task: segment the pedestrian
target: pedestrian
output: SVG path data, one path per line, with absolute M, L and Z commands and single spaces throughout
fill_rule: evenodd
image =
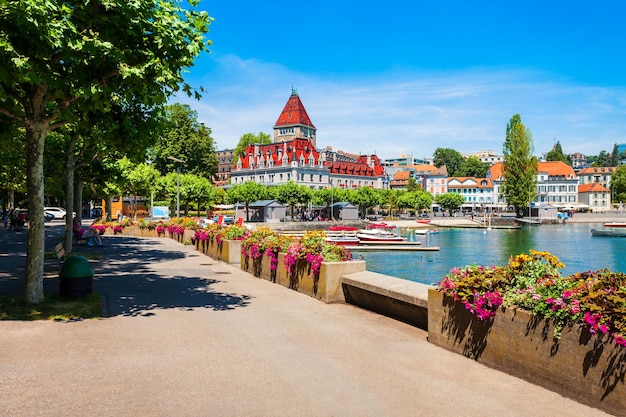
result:
M 8 212 L 9 214 L 8 209 L 3 211 L 3 220 L 5 229 L 8 228 L 9 217 Z
M 8 216 L 9 218 L 9 230 L 15 230 L 17 219 L 15 211 L 15 209 L 11 209 Z
M 16 217 L 16 231 L 20 231 L 22 230 L 25 223 L 25 216 L 23 212 L 24 211 L 19 211 Z

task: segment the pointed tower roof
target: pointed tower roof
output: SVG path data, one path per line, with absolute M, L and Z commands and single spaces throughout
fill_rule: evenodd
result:
M 300 125 L 315 128 L 310 119 L 298 95 L 296 90 L 292 88 L 292 93 L 277 121 L 274 127 Z

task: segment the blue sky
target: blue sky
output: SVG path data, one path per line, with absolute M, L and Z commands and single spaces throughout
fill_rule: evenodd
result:
M 611 0 L 594 2 L 572 1 L 396 1 L 380 2 L 366 1 L 214 1 L 202 0 L 199 7 L 212 15 L 210 54 L 203 55 L 184 78 L 194 86 L 207 89 L 200 102 L 179 96 L 171 100 L 189 104 L 210 129 L 219 148 L 233 148 L 244 133 L 270 133 L 294 86 L 317 129 L 317 145 L 357 153 L 376 153 L 382 157 L 393 157 L 401 153 L 430 158 L 437 147 L 453 148 L 465 154 L 487 149 L 501 154 L 507 121 L 517 112 L 533 135 L 535 155 L 549 151 L 556 138 L 566 153 L 575 152 L 596 155 L 603 149 L 611 153 L 614 143 L 626 143 L 626 3 Z

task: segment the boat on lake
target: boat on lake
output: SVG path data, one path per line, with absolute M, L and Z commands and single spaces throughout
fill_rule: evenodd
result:
M 376 223 L 369 225 L 366 229 L 362 229 L 358 231 L 357 235 L 356 235 L 361 242 L 377 241 L 386 242 L 397 242 L 406 241 L 407 239 L 403 237 L 396 231 L 398 227 L 394 226 L 388 225 L 384 223 Z
M 626 222 L 611 222 L 607 223 L 604 223 L 604 227 L 622 228 L 626 228 Z
M 360 241 L 357 235 L 338 235 L 336 236 L 328 236 L 326 239 L 327 242 L 342 246 L 354 246 L 359 245 Z
M 339 225 L 335 225 L 328 228 L 327 236 L 326 240 L 327 242 L 342 246 L 355 246 L 359 244 L 359 240 L 356 234 L 359 228 L 355 227 Z
M 606 229 L 591 229 L 591 234 L 594 236 L 620 237 L 626 237 L 626 229 L 619 229 L 615 228 L 615 229 L 608 228 Z

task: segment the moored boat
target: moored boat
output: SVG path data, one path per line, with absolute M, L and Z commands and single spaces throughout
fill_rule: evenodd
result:
M 626 237 L 626 229 L 621 230 L 619 229 L 613 229 L 609 228 L 607 229 L 591 229 L 591 234 L 594 236 L 620 237 Z
M 607 222 L 609 223 L 604 223 L 604 227 L 624 228 L 626 228 L 626 222 Z
M 359 238 L 355 235 L 342 235 L 338 236 L 330 236 L 326 238 L 327 242 L 342 246 L 354 246 L 358 245 L 360 241 Z
M 362 229 L 358 231 L 357 236 L 359 240 L 364 242 L 371 241 L 386 241 L 393 242 L 406 241 L 407 239 L 401 236 L 393 231 L 397 227 L 388 225 L 384 223 L 380 223 L 376 224 L 368 225 L 367 229 Z

